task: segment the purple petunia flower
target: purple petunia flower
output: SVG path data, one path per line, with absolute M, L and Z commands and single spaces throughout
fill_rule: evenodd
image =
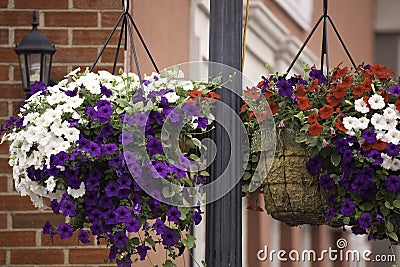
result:
M 118 146 L 114 144 L 106 144 L 101 147 L 101 154 L 106 155 L 113 155 L 114 153 L 118 148 Z
M 376 221 L 383 223 L 384 221 L 384 217 L 380 214 L 376 214 Z
M 353 201 L 349 199 L 346 199 L 342 202 L 340 211 L 343 216 L 350 216 L 354 214 L 355 209 L 355 205 Z
M 169 171 L 170 171 L 168 166 L 165 162 L 161 162 L 157 161 L 153 166 L 152 170 L 153 176 L 153 178 L 166 178 L 167 175 Z
M 361 135 L 364 139 L 367 144 L 369 144 L 373 143 L 377 141 L 377 137 L 375 131 L 370 129 L 366 129 L 362 131 L 362 135 Z
M 331 190 L 332 189 L 334 185 L 334 181 L 328 173 L 324 173 L 326 174 L 321 175 L 319 179 L 319 183 L 323 188 L 327 190 Z
M 61 151 L 55 155 L 51 155 L 50 160 L 50 165 L 53 166 L 65 166 L 65 163 L 68 159 L 69 161 L 69 155 L 65 151 Z
M 105 189 L 106 196 L 109 197 L 118 196 L 119 186 L 117 183 L 112 182 L 108 184 Z
M 394 84 L 393 87 L 392 87 L 388 89 L 393 96 L 399 97 L 400 95 L 400 86 L 398 84 Z
M 57 233 L 60 237 L 62 239 L 70 238 L 71 237 L 73 232 L 73 229 L 69 224 L 65 223 L 61 223 L 57 230 Z
M 119 185 L 120 190 L 121 188 L 126 189 L 130 189 L 130 187 L 132 183 L 132 182 L 131 178 L 125 175 L 124 175 L 120 177 L 119 177 L 117 181 Z
M 161 154 L 163 152 L 162 143 L 154 137 L 150 135 L 150 136 L 146 137 L 148 138 L 148 141 L 146 145 L 146 148 L 152 156 L 157 154 Z
M 197 123 L 197 128 L 202 129 L 206 129 L 208 121 L 206 118 L 202 117 L 198 117 L 198 118 L 194 120 L 194 123 Z
M 202 212 L 200 210 L 195 210 L 197 211 L 194 211 L 192 218 L 192 220 L 196 226 L 197 225 L 202 221 L 202 214 L 201 216 Z
M 131 151 L 124 151 L 123 155 L 124 157 L 124 161 L 125 159 L 126 164 L 128 164 L 128 165 L 136 163 L 137 161 L 135 153 Z
M 107 97 L 108 98 L 112 95 L 112 91 L 108 89 L 103 85 L 101 85 L 100 90 L 101 88 L 101 93 Z
M 282 78 L 276 84 L 279 90 L 278 91 L 279 95 L 282 96 L 291 97 L 293 93 L 293 89 L 292 84 L 287 81 L 286 80 Z
M 128 240 L 128 238 L 124 232 L 116 232 L 113 237 L 114 245 L 119 248 L 125 247 Z
M 123 258 L 122 260 L 117 262 L 117 267 L 131 267 L 132 265 L 132 261 L 131 259 Z
M 157 218 L 159 219 L 156 219 L 156 221 L 153 225 L 153 229 L 156 230 L 156 234 L 159 235 L 163 234 L 166 228 L 166 227 L 164 223 L 161 219 Z
M 30 81 L 33 82 L 30 86 L 30 94 L 32 95 L 38 92 L 42 92 L 39 94 L 43 95 L 47 95 L 46 94 L 47 85 L 44 82 L 40 81 Z
M 353 234 L 358 235 L 362 235 L 367 234 L 366 230 L 360 227 L 355 225 L 356 226 L 352 226 L 351 230 Z
M 309 172 L 311 175 L 315 175 L 319 173 L 321 171 L 322 163 L 322 159 L 320 155 L 317 156 L 312 158 L 306 163 L 306 167 Z
M 127 207 L 123 206 L 119 206 L 115 211 L 118 222 L 123 223 L 131 216 L 131 212 L 130 211 Z
M 140 202 L 136 203 L 133 209 L 134 215 L 139 216 L 142 208 L 141 207 L 140 203 L 138 203 Z
M 336 209 L 334 207 L 330 207 L 328 210 L 327 214 L 325 218 L 326 221 L 328 221 L 332 219 L 336 213 Z
M 46 234 L 50 234 L 52 230 L 52 224 L 48 221 L 46 221 L 43 227 L 43 233 Z
M 386 152 L 388 156 L 395 157 L 397 157 L 399 154 L 399 146 L 395 144 L 391 143 L 388 143 L 385 149 Z
M 119 137 L 119 142 L 123 144 L 123 145 L 127 145 L 133 142 L 134 142 L 134 137 L 132 133 L 124 131 L 124 132 L 121 133 Z
M 123 162 L 123 156 L 124 155 L 120 154 L 119 155 L 108 161 L 108 165 L 111 167 L 120 168 L 122 166 Z
M 113 244 L 110 248 L 109 257 L 107 257 L 111 260 L 115 260 L 118 252 L 118 248 L 114 245 Z
M 66 199 L 62 201 L 61 200 L 60 209 L 63 213 L 64 216 L 68 216 L 73 217 L 75 214 L 76 209 L 76 205 L 71 201 L 67 199 Z
M 168 217 L 168 221 L 178 223 L 179 221 L 180 216 L 181 218 L 181 213 L 177 207 L 171 207 L 166 213 L 166 214 Z
M 126 230 L 129 232 L 138 232 L 140 228 L 140 221 L 135 218 L 131 217 L 127 219 L 125 223 L 126 225 Z
M 181 123 L 183 120 L 182 115 L 180 111 L 181 110 L 175 109 L 173 109 L 168 115 L 168 122 L 175 123 Z
M 50 206 L 54 214 L 59 214 L 60 209 L 60 205 L 58 201 L 56 200 L 58 199 L 53 199 L 50 204 Z
M 369 227 L 371 225 L 372 219 L 371 214 L 369 213 L 364 213 L 359 219 L 358 221 L 361 228 L 365 229 Z
M 396 192 L 400 190 L 400 178 L 396 175 L 391 175 L 386 178 L 385 183 L 386 189 Z
M 365 154 L 365 157 L 370 158 L 374 160 L 371 164 L 374 165 L 379 165 L 383 163 L 383 159 L 380 152 L 376 150 L 370 150 L 369 152 Z
M 113 209 L 109 209 L 108 211 L 104 213 L 104 221 L 106 225 L 114 225 L 118 223 L 118 219 L 116 214 L 114 210 Z
M 145 260 L 147 253 L 147 251 L 151 249 L 150 247 L 143 244 L 136 247 L 138 253 L 140 257 L 140 260 L 143 261 Z
M 140 112 L 136 114 L 134 118 L 135 121 L 140 128 L 145 127 L 148 120 L 148 114 L 147 114 Z
M 182 106 L 183 113 L 184 111 L 187 116 L 198 116 L 199 114 L 200 108 L 197 106 L 186 103 L 185 102 Z
M 78 234 L 78 240 L 83 243 L 86 244 L 90 243 L 89 237 L 89 233 L 86 231 L 82 229 L 81 229 Z
M 103 230 L 103 226 L 98 222 L 95 222 L 91 225 L 90 230 L 93 235 L 98 235 L 102 234 Z
M 165 230 L 165 231 L 161 236 L 163 240 L 162 243 L 165 246 L 173 246 L 178 242 L 179 238 L 178 234 L 173 229 L 169 228 Z

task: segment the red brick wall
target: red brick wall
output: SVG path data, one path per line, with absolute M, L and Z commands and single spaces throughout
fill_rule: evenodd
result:
M 57 51 L 54 56 L 51 77 L 58 82 L 63 76 L 78 66 L 83 69 L 91 66 L 121 12 L 121 1 L 115 0 L 0 0 L 0 122 L 6 120 L 14 111 L 19 102 L 25 98 L 22 86 L 17 56 L 13 50 L 15 44 L 20 42 L 22 36 L 30 31 L 33 9 L 39 10 L 39 30 L 47 36 L 56 45 Z M 81 246 L 77 240 L 76 236 L 66 240 L 55 239 L 53 245 L 49 236 L 42 234 L 42 227 L 45 221 L 49 220 L 56 224 L 64 220 L 63 216 L 55 216 L 49 211 L 39 211 L 35 209 L 28 198 L 19 197 L 19 193 L 14 191 L 11 169 L 8 165 L 8 145 L 3 143 L 0 147 L 0 266 L 8 265 L 30 266 L 34 265 L 43 266 L 49 265 L 56 266 L 106 266 L 102 260 L 108 255 L 108 250 L 102 245 L 99 249 L 92 240 L 90 245 Z M 118 32 L 97 65 L 101 69 L 111 69 L 118 36 Z M 119 61 L 123 64 L 123 52 Z

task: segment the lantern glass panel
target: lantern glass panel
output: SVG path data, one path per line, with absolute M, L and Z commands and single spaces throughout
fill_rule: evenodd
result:
M 41 54 L 30 54 L 28 55 L 29 61 L 29 76 L 30 84 L 34 83 L 36 81 L 41 81 L 40 68 L 41 70 Z
M 47 84 L 48 84 L 49 80 L 50 70 L 51 60 L 52 56 L 49 54 L 45 54 L 43 55 L 42 72 L 42 81 Z
M 23 88 L 27 88 L 29 87 L 27 79 L 27 67 L 25 59 L 25 54 L 19 54 L 19 62 L 20 64 L 21 76 L 23 84 Z

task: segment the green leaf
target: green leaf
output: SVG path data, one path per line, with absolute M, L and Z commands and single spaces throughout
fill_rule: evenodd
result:
M 133 237 L 135 238 L 131 238 L 130 241 L 133 245 L 139 245 L 140 241 L 138 237 Z
M 196 238 L 193 236 L 189 234 L 187 234 L 186 237 L 186 239 L 183 239 L 182 242 L 186 248 L 190 249 L 195 247 L 195 242 Z
M 180 219 L 182 220 L 186 220 L 187 213 L 190 211 L 190 208 L 184 207 L 178 207 L 178 208 L 181 213 Z
M 348 217 L 344 217 L 343 219 L 343 223 L 346 225 L 348 225 L 350 222 L 350 218 Z
M 389 232 L 388 235 L 389 237 L 396 241 L 398 241 L 398 236 L 393 232 Z
M 400 200 L 397 200 L 397 199 L 393 201 L 393 206 L 396 208 L 400 209 Z
M 168 261 L 164 261 L 166 262 L 162 264 L 162 267 L 178 267 L 170 260 L 166 260 Z
M 341 159 L 341 155 L 339 153 L 335 152 L 331 155 L 331 160 L 332 164 L 336 167 L 339 166 Z
M 385 207 L 389 209 L 393 209 L 393 208 L 389 201 L 385 201 Z
M 154 240 L 150 237 L 146 238 L 145 240 L 148 244 L 154 248 L 156 244 Z
M 393 224 L 389 221 L 386 222 L 386 227 L 388 232 L 393 232 L 394 228 Z
M 206 267 L 206 263 L 205 260 L 202 260 L 201 263 L 204 267 Z

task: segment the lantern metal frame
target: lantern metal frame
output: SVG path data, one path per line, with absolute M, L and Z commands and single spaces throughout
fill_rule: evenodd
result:
M 41 33 L 38 29 L 38 24 L 36 11 L 33 11 L 33 15 L 32 28 L 31 32 L 24 36 L 23 37 L 20 43 L 15 46 L 14 50 L 18 56 L 23 86 L 23 88 L 29 98 L 30 92 L 30 86 L 33 82 L 33 72 L 38 66 L 34 66 L 34 64 L 39 64 L 39 73 L 34 75 L 38 75 L 37 79 L 35 80 L 43 82 L 47 85 L 52 82 L 50 75 L 53 55 L 56 51 L 55 47 L 46 36 Z

